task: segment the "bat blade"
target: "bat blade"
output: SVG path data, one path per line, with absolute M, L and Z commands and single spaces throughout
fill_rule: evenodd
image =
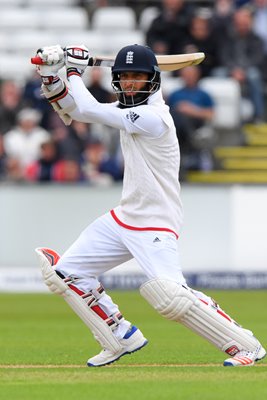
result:
M 205 54 L 201 52 L 197 53 L 180 54 L 170 55 L 157 55 L 156 57 L 158 62 L 159 68 L 163 71 L 174 71 L 188 66 L 200 64 L 205 58 Z M 115 56 L 98 56 L 91 59 L 91 66 L 112 67 L 114 64 Z
M 173 71 L 178 70 L 185 67 L 199 64 L 204 60 L 205 56 L 205 54 L 201 52 L 197 53 L 180 54 L 172 55 L 160 55 L 156 56 L 158 63 L 159 66 L 162 71 Z
M 159 68 L 163 71 L 175 71 L 185 67 L 193 65 L 197 65 L 203 61 L 205 57 L 205 54 L 201 52 L 197 53 L 180 54 L 172 55 L 157 55 L 156 57 L 158 62 Z M 88 64 L 89 66 L 110 67 L 114 65 L 115 56 L 97 56 L 95 57 L 91 57 Z M 37 56 L 31 58 L 31 64 L 43 64 L 42 59 Z

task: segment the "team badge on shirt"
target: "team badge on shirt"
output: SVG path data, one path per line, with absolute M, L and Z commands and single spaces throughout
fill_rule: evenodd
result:
M 132 111 L 128 111 L 130 112 L 126 115 L 127 119 L 130 119 L 133 124 L 134 122 L 141 116 L 136 113 Z

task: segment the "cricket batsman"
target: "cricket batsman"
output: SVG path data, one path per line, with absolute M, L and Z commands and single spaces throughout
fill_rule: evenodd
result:
M 141 295 L 164 317 L 182 324 L 211 343 L 228 356 L 223 366 L 250 366 L 264 357 L 267 353 L 252 332 L 241 327 L 230 317 L 209 297 L 188 287 L 181 269 L 177 244 L 181 229 L 183 218 L 179 179 L 180 151 L 174 124 L 161 92 L 161 74 L 155 55 L 149 47 L 134 44 L 124 47 L 117 54 L 112 71 L 112 85 L 118 101 L 108 104 L 101 104 L 92 96 L 83 83 L 82 74 L 88 65 L 89 51 L 84 45 L 67 47 L 63 50 L 59 45 L 41 48 L 36 52 L 44 64 L 36 66 L 41 77 L 43 94 L 66 124 L 70 124 L 72 120 L 108 125 L 119 130 L 125 167 L 121 200 L 118 206 L 97 219 L 87 227 L 61 257 L 53 250 L 41 247 L 36 249 L 41 267 L 44 281 L 52 292 L 62 295 L 69 305 L 88 327 L 103 350 L 86 362 L 89 367 L 103 366 L 112 363 L 125 355 L 143 348 L 148 342 L 140 330 L 123 316 L 99 281 L 99 276 L 134 257 L 148 279 L 140 288 Z M 66 68 L 67 84 L 58 75 L 58 70 Z

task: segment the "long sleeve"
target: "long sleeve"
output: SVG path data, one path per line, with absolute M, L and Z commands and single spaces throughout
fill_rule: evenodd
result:
M 165 123 L 159 115 L 151 109 L 149 109 L 145 106 L 139 106 L 137 112 L 136 107 L 123 109 L 119 108 L 117 103 L 110 103 L 106 104 L 100 103 L 95 99 L 85 86 L 81 78 L 74 75 L 69 78 L 71 91 L 76 107 L 70 114 L 73 119 L 77 119 L 84 122 L 93 123 L 101 123 L 124 131 L 129 134 L 139 134 L 152 137 L 159 137 L 166 131 L 167 127 Z M 60 105 L 64 106 L 63 100 L 60 100 Z M 154 129 L 151 131 L 151 126 Z

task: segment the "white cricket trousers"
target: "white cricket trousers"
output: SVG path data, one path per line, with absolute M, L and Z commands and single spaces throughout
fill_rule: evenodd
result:
M 115 221 L 110 213 L 107 213 L 97 219 L 84 230 L 78 238 L 62 256 L 57 264 L 56 269 L 65 276 L 78 277 L 79 281 L 75 282 L 75 286 L 84 292 L 88 292 L 99 287 L 98 277 L 115 267 L 133 258 L 134 257 L 148 279 L 159 277 L 173 280 L 180 284 L 186 284 L 181 269 L 176 237 L 173 233 L 165 231 L 148 231 L 132 230 L 122 227 Z M 99 299 L 99 304 L 108 315 L 111 315 L 118 312 L 118 307 L 106 293 L 105 295 Z M 126 321 L 118 331 L 116 336 L 122 337 L 129 327 L 130 323 Z

